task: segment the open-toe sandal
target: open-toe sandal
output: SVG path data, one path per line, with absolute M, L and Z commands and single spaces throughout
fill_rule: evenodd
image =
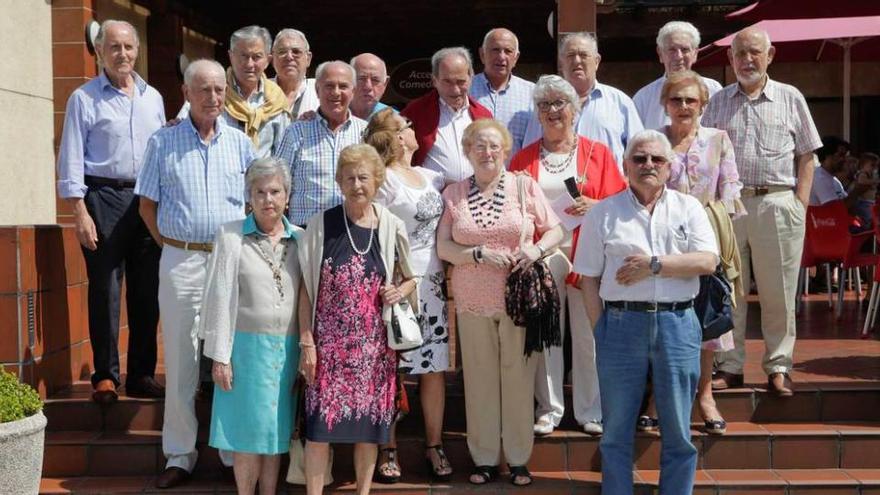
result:
M 510 474 L 509 478 L 512 485 L 517 486 L 527 486 L 533 483 L 532 477 L 528 469 L 524 464 L 520 466 L 509 466 Z M 518 482 L 517 480 L 525 477 L 526 481 L 524 482 Z
M 426 465 L 429 472 L 434 480 L 444 482 L 449 481 L 453 472 L 451 465 L 441 445 L 435 445 L 431 446 L 426 446 Z M 439 464 L 434 464 L 431 459 L 430 454 L 431 450 L 435 451 L 439 460 Z
M 383 448 L 379 450 L 381 456 L 382 453 L 387 453 L 387 460 L 378 465 L 374 473 L 374 480 L 379 483 L 386 484 L 393 484 L 399 482 L 401 470 L 399 463 L 397 461 L 397 448 Z M 385 474 L 390 471 L 398 473 L 393 475 Z
M 497 466 L 487 466 L 476 466 L 468 480 L 472 484 L 479 485 L 483 485 L 496 480 L 498 476 L 498 470 Z
M 726 421 L 722 419 L 715 420 L 705 420 L 704 423 L 706 433 L 712 435 L 723 435 L 726 433 L 727 425 Z

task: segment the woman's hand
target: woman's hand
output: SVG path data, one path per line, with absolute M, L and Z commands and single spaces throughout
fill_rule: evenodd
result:
M 223 390 L 228 392 L 232 389 L 233 373 L 231 364 L 220 363 L 215 361 L 212 367 L 212 381 Z
M 570 215 L 577 216 L 582 216 L 588 212 L 594 205 L 598 203 L 598 200 L 590 198 L 584 196 L 580 196 L 574 200 L 574 204 L 565 209 L 565 212 Z
M 500 268 L 508 269 L 516 263 L 516 259 L 513 255 L 489 248 L 484 247 L 482 250 L 482 257 L 485 263 Z
M 317 357 L 315 345 L 311 342 L 307 346 L 304 342 L 301 346 L 300 367 L 300 372 L 303 376 L 307 385 L 310 386 L 314 383 L 316 371 Z
M 535 245 L 527 245 L 515 254 L 515 263 L 512 271 L 516 271 L 521 269 L 525 269 L 530 266 L 542 256 L 541 250 Z
M 399 286 L 395 286 L 390 284 L 381 289 L 381 294 L 384 304 L 388 305 L 392 305 L 397 303 L 404 298 L 403 293 Z

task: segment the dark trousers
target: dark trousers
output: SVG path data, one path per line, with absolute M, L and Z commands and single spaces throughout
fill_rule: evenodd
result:
M 127 380 L 134 380 L 155 375 L 157 348 L 156 336 L 159 315 L 158 296 L 158 269 L 161 250 L 151 237 L 138 212 L 138 200 L 132 189 L 106 186 L 91 186 L 84 200 L 88 211 L 95 223 L 98 237 L 97 251 L 83 250 L 89 281 L 88 299 L 89 313 L 89 328 L 95 371 L 91 378 L 93 385 L 108 378 L 120 385 L 118 345 L 121 287 L 124 274 L 126 282 L 126 302 L 129 330 Z

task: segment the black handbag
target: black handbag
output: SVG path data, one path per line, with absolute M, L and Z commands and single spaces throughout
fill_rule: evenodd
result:
M 694 309 L 702 328 L 702 341 L 716 339 L 733 328 L 732 287 L 726 277 L 720 263 L 713 274 L 700 276 L 700 290 L 694 301 Z

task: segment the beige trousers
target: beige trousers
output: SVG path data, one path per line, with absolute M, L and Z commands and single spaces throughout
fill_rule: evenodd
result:
M 525 338 L 525 329 L 514 325 L 511 319 L 505 314 L 497 314 L 492 317 L 480 316 L 461 311 L 458 315 L 458 332 L 461 345 L 465 390 L 468 447 L 475 465 L 497 466 L 501 463 L 502 441 L 504 457 L 509 464 L 515 466 L 524 465 L 528 462 L 533 446 L 533 422 L 534 376 L 538 354 L 534 352 L 528 360 L 523 353 Z
M 805 231 L 805 208 L 790 190 L 758 196 L 744 195 L 742 199 L 749 214 L 734 221 L 734 228 L 742 259 L 744 289 L 748 293 L 750 280 L 753 270 L 757 287 L 761 312 L 761 328 L 765 345 L 765 351 L 762 361 L 763 369 L 767 374 L 791 371 L 796 335 L 795 304 L 797 285 Z M 735 327 L 733 331 L 735 349 L 717 354 L 720 370 L 731 373 L 742 374 L 745 361 L 745 340 L 748 305 L 743 295 L 737 295 L 737 306 L 734 312 Z

